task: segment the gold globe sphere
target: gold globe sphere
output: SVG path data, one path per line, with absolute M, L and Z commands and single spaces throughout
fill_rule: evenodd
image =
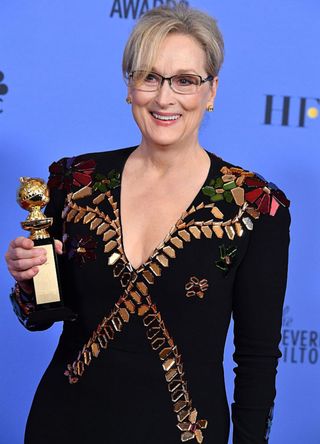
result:
M 45 181 L 39 178 L 20 177 L 21 185 L 17 192 L 17 200 L 20 206 L 25 210 L 30 211 L 35 207 L 42 208 L 48 204 L 49 200 L 49 191 L 47 185 Z

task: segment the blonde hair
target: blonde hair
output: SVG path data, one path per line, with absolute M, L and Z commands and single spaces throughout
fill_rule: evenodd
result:
M 139 20 L 132 32 L 128 40 L 123 54 L 122 67 L 123 75 L 127 79 L 130 73 L 137 70 L 151 71 L 158 53 L 159 47 L 168 34 L 172 33 L 176 33 L 188 35 L 194 38 L 200 45 L 203 49 L 206 55 L 206 67 L 207 73 L 213 76 L 219 75 L 218 74 L 224 59 L 224 44 L 222 35 L 218 27 L 215 19 L 203 12 L 180 3 L 174 6 L 162 6 L 152 9 L 144 14 Z

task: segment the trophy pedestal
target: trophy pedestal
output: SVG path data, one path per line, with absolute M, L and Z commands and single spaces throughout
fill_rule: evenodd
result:
M 29 314 L 29 321 L 32 323 L 41 323 L 71 320 L 75 320 L 77 316 L 69 308 L 64 305 L 60 288 L 60 282 L 58 270 L 57 256 L 55 252 L 54 242 L 54 238 L 47 238 L 43 239 L 34 239 L 34 248 L 44 248 L 47 253 L 47 262 L 39 266 L 39 272 L 33 279 L 34 283 L 35 299 L 35 311 Z
M 77 316 L 72 310 L 62 305 L 57 307 L 45 307 L 37 306 L 35 311 L 29 314 L 28 319 L 30 324 L 38 324 L 50 322 L 67 321 L 71 321 L 75 320 Z

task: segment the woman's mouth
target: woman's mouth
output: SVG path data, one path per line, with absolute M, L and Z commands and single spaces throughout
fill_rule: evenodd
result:
M 163 122 L 172 122 L 178 120 L 181 116 L 181 114 L 167 114 L 161 113 L 151 112 L 151 115 L 157 120 Z

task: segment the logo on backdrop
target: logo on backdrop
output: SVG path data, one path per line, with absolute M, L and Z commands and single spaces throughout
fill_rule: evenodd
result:
M 111 18 L 118 17 L 116 18 L 134 19 L 139 18 L 143 14 L 152 8 L 164 5 L 170 5 L 172 6 L 181 3 L 188 5 L 190 3 L 186 0 L 181 1 L 177 0 L 112 0 L 112 7 L 109 15 Z
M 320 117 L 320 98 L 287 96 L 266 95 L 265 106 L 264 125 L 272 125 L 288 127 L 294 127 L 305 128 L 314 120 Z
M 282 361 L 286 363 L 299 364 L 317 364 L 319 359 L 320 345 L 320 332 L 314 330 L 298 329 L 293 328 L 293 319 L 290 313 L 290 307 L 285 305 L 283 313 L 282 334 L 281 347 L 282 355 Z
M 4 79 L 4 75 L 2 71 L 0 71 L 0 96 L 7 94 L 8 90 L 8 88 L 6 84 L 2 83 L 3 79 Z M 1 106 L 1 102 L 3 102 L 3 100 L 1 96 L 0 99 L 0 113 L 4 112 Z

